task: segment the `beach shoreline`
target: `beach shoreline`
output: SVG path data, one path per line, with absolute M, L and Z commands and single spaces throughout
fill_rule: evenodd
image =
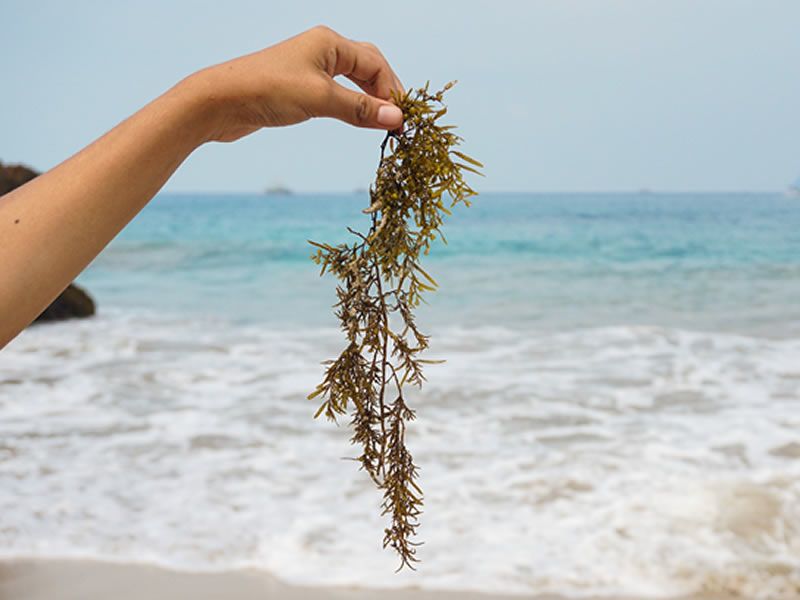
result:
M 319 405 L 305 398 L 325 373 L 321 360 L 340 355 L 343 339 L 330 309 L 336 294 L 308 259 L 307 238 L 347 242 L 343 224 L 360 217 L 364 198 L 305 195 L 283 204 L 244 195 L 190 195 L 157 198 L 80 278 L 102 307 L 96 317 L 27 329 L 3 350 L 0 368 L 0 560 L 42 559 L 35 569 L 13 565 L 20 597 L 34 598 L 43 584 L 58 598 L 79 579 L 92 583 L 84 597 L 113 596 L 96 590 L 148 586 L 153 597 L 196 596 L 210 585 L 217 597 L 292 596 L 290 591 L 248 593 L 249 575 L 176 575 L 94 564 L 62 572 L 57 559 L 91 559 L 120 565 L 146 563 L 203 572 L 252 566 L 305 589 L 305 597 L 325 597 L 331 586 L 360 586 L 374 596 L 385 586 L 577 597 L 723 595 L 754 600 L 800 598 L 800 302 L 800 206 L 775 195 L 589 194 L 564 196 L 495 194 L 449 222 L 450 244 L 435 251 L 430 269 L 442 286 L 418 321 L 431 336 L 429 358 L 447 360 L 429 369 L 423 390 L 408 389 L 408 402 L 418 413 L 408 437 L 424 493 L 419 572 L 393 573 L 398 560 L 379 543 L 387 523 L 372 481 L 348 459 L 356 455 L 344 417 L 338 426 L 311 418 Z
M 118 563 L 77 559 L 22 559 L 0 561 L 0 600 L 105 600 L 110 597 L 119 600 L 147 599 L 152 600 L 189 598 L 196 600 L 223 598 L 227 600 L 262 600 L 276 598 L 288 600 L 365 600 L 379 596 L 384 600 L 565 600 L 567 597 L 555 595 L 516 595 L 452 590 L 448 591 L 424 590 L 415 588 L 387 589 L 344 587 L 309 587 L 286 584 L 267 572 L 251 569 L 244 569 L 221 572 L 199 572 L 179 571 L 146 564 Z M 636 597 L 582 596 L 580 600 L 648 600 Z M 727 600 L 729 596 L 704 595 L 684 597 L 676 600 Z

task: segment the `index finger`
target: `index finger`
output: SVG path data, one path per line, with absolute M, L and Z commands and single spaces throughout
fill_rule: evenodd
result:
M 329 66 L 331 76 L 344 75 L 350 79 L 366 92 L 371 95 L 386 100 L 390 99 L 392 90 L 402 93 L 403 89 L 400 81 L 383 55 L 374 45 L 364 42 L 356 42 L 337 35 L 335 63 Z

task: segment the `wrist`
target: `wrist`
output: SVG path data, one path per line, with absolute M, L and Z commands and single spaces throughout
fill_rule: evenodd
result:
M 225 117 L 224 102 L 215 89 L 207 69 L 193 74 L 178 83 L 165 94 L 172 106 L 179 116 L 180 128 L 185 134 L 188 142 L 195 148 L 217 139 L 217 134 Z

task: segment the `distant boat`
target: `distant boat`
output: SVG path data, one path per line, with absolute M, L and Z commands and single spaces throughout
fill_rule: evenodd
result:
M 263 191 L 265 195 L 274 196 L 290 196 L 294 194 L 292 190 L 285 186 L 281 185 L 276 185 L 267 188 Z

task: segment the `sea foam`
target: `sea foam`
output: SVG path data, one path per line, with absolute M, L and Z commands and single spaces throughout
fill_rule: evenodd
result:
M 181 319 L 112 310 L 91 321 L 30 328 L 1 353 L 0 376 L 0 557 L 85 557 L 148 562 L 203 571 L 252 566 L 300 583 L 471 589 L 528 593 L 674 595 L 702 591 L 726 591 L 754 598 L 784 598 L 800 594 L 800 341 L 649 327 L 582 328 L 561 333 L 503 328 L 442 328 L 435 332 L 430 357 L 445 357 L 448 363 L 429 367 L 426 388 L 411 395 L 419 417 L 410 428 L 409 443 L 421 468 L 426 507 L 420 530 L 422 563 L 418 572 L 393 574 L 397 559 L 380 548 L 383 526 L 377 492 L 354 461 L 347 427 L 312 420 L 315 404 L 304 399 L 323 373 L 319 361 L 336 355 L 342 343 L 340 332 L 329 329 L 280 330 L 195 317 Z

